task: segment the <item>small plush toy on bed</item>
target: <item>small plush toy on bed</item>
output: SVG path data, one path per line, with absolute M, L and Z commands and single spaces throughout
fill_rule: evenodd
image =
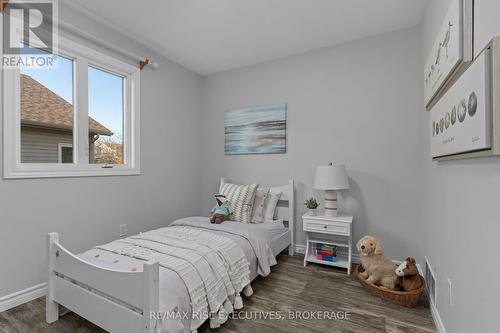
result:
M 231 206 L 229 200 L 228 201 L 224 195 L 215 195 L 215 198 L 217 203 L 214 207 L 211 212 L 212 214 L 210 221 L 212 224 L 219 224 L 229 219 L 229 217 L 232 212 Z

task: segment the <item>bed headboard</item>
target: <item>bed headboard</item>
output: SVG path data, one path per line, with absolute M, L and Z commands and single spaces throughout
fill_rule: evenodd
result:
M 291 233 L 291 245 L 293 249 L 295 245 L 294 243 L 295 223 L 295 204 L 294 185 L 294 181 L 292 178 L 286 185 L 278 186 L 268 186 L 260 184 L 259 183 L 259 187 L 272 188 L 279 190 L 282 194 L 280 199 L 277 205 L 275 216 L 276 219 L 283 219 Z M 224 177 L 221 177 L 220 184 L 230 182 L 229 180 Z

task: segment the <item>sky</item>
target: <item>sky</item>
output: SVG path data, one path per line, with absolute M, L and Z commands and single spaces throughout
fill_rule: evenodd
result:
M 114 133 L 115 138 L 122 138 L 123 126 L 123 78 L 89 66 L 88 77 L 89 111 L 89 115 Z M 58 55 L 57 59 L 58 67 L 49 69 L 21 68 L 21 73 L 28 75 L 45 86 L 70 103 L 73 104 L 73 88 L 72 84 L 73 78 L 73 61 Z

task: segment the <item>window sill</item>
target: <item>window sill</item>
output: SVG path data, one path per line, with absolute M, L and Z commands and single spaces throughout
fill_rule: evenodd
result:
M 94 177 L 117 176 L 127 176 L 140 175 L 141 173 L 139 168 L 119 168 L 117 167 L 113 169 L 102 169 L 102 168 L 90 170 L 51 170 L 53 171 L 45 170 L 25 170 L 5 171 L 3 177 L 5 179 L 47 178 L 57 178 L 80 177 Z

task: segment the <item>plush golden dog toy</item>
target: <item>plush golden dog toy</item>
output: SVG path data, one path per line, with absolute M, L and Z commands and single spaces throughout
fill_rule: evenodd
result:
M 389 289 L 395 289 L 397 277 L 395 271 L 396 266 L 389 258 L 385 256 L 379 241 L 375 237 L 366 235 L 357 242 L 357 249 L 361 256 L 361 263 L 365 271 L 359 274 L 371 284 L 382 286 Z

